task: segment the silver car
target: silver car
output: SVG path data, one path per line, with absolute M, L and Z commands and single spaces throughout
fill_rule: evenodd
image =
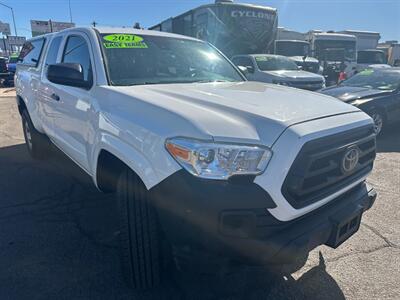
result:
M 243 66 L 247 69 L 246 74 L 247 79 L 251 81 L 257 81 L 269 83 L 273 83 L 297 88 L 315 91 L 325 87 L 325 80 L 323 76 L 302 70 L 294 61 L 284 56 L 277 55 L 257 54 L 252 54 L 250 55 L 237 55 L 232 58 L 232 62 L 243 70 L 244 70 Z

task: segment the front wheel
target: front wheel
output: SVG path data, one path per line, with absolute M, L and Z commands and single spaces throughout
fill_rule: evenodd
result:
M 149 289 L 158 285 L 161 280 L 162 253 L 161 252 L 161 236 L 158 224 L 156 213 L 150 202 L 149 193 L 139 177 L 128 168 L 122 172 L 119 178 L 117 188 L 117 194 L 120 217 L 120 233 L 122 272 L 129 286 L 138 289 Z

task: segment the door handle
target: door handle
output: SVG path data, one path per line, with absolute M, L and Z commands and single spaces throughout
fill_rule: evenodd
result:
M 60 99 L 60 98 L 57 94 L 53 93 L 51 96 L 52 99 L 56 101 L 59 101 Z

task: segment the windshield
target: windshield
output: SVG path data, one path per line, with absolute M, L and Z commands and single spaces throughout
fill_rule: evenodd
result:
M 326 40 L 316 40 L 315 43 L 316 52 L 315 54 L 317 58 L 321 61 L 327 60 L 330 61 L 340 61 L 344 60 L 353 61 L 356 59 L 356 45 L 355 41 Z
M 309 54 L 309 44 L 307 43 L 302 42 L 284 41 L 276 41 L 275 55 L 276 54 L 286 56 L 305 56 Z
M 108 75 L 112 85 L 133 85 L 175 83 L 211 82 L 218 81 L 243 81 L 243 79 L 237 70 L 216 50 L 207 43 L 183 39 L 166 37 L 126 34 L 102 34 L 101 39 L 107 62 Z
M 384 72 L 371 69 L 368 69 L 361 72 L 345 81 L 340 84 L 344 86 L 361 87 L 383 90 L 394 90 L 400 87 L 400 72 Z
M 359 63 L 366 64 L 386 64 L 385 54 L 383 52 L 379 51 L 359 51 L 358 54 L 357 62 Z
M 298 70 L 297 66 L 294 62 L 289 59 L 284 57 L 262 56 L 256 56 L 255 58 L 258 68 L 262 71 L 267 71 L 288 70 Z

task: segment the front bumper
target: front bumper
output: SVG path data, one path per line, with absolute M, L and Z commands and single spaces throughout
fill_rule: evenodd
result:
M 253 178 L 225 181 L 213 181 L 199 179 L 182 170 L 171 176 L 152 189 L 154 203 L 158 212 L 162 229 L 173 247 L 175 255 L 186 258 L 194 256 L 209 261 L 209 254 L 222 260 L 230 259 L 253 264 L 274 263 L 290 263 L 320 245 L 325 244 L 336 247 L 356 231 L 358 227 L 340 239 L 336 235 L 338 226 L 354 215 L 360 216 L 373 205 L 376 197 L 375 191 L 363 182 L 344 194 L 325 205 L 295 220 L 284 222 L 277 220 L 267 210 L 276 207 L 268 193 L 253 182 Z

